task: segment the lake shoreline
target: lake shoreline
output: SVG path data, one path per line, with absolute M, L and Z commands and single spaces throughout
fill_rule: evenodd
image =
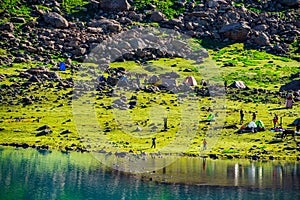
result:
M 40 145 L 42 146 L 34 145 L 23 144 L 13 143 L 1 143 L 0 147 L 10 147 L 21 148 L 25 149 L 30 148 L 38 150 L 49 151 L 55 150 L 64 153 L 78 152 L 81 153 L 94 153 L 98 154 L 109 155 L 109 156 L 114 155 L 118 158 L 122 158 L 130 156 L 139 156 L 152 158 L 159 157 L 164 157 L 173 156 L 177 157 L 204 158 L 208 158 L 214 160 L 243 160 L 260 161 L 264 162 L 273 161 L 295 161 L 300 162 L 300 157 L 296 155 L 294 156 L 284 156 L 272 154 L 273 155 L 251 155 L 229 154 L 224 154 L 218 153 L 220 154 L 210 153 L 197 153 L 199 154 L 193 153 L 154 153 L 150 152 L 150 153 L 143 152 L 139 154 L 135 153 L 119 152 L 115 152 L 95 151 L 97 150 L 91 151 L 83 148 L 81 149 L 72 149 L 62 150 L 52 149 L 47 145 Z

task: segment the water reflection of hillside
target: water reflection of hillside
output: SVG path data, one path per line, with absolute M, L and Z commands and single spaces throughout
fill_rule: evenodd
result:
M 260 188 L 280 188 L 291 187 L 300 188 L 300 163 L 298 162 L 290 163 L 277 161 L 269 162 L 263 162 L 244 160 L 216 160 L 197 158 L 179 158 L 176 162 L 160 170 L 151 173 L 150 175 L 146 174 L 140 177 L 144 179 L 150 178 L 150 179 L 164 182 L 193 184 L 227 186 L 242 186 Z
M 17 150 L 13 148 L 0 149 L 0 199 L 119 199 L 199 199 L 206 197 L 216 199 L 240 198 L 247 199 L 248 192 L 251 197 L 259 196 L 263 188 L 272 188 L 272 190 L 263 191 L 271 194 L 275 197 L 298 196 L 300 174 L 299 163 L 234 161 L 232 160 L 225 161 L 196 158 L 179 158 L 176 162 L 169 166 L 160 170 L 146 174 L 126 174 L 119 171 L 112 170 L 105 168 L 95 159 L 90 154 L 75 153 L 65 154 L 55 151 L 39 152 L 33 149 L 21 149 Z M 249 187 L 254 189 L 259 187 L 259 193 L 243 189 Z M 157 181 L 172 183 L 187 183 L 185 184 L 161 184 Z M 232 187 L 221 187 L 224 186 L 243 186 L 237 190 Z M 288 192 L 282 193 L 282 189 L 288 189 Z M 277 193 L 273 188 L 280 188 Z

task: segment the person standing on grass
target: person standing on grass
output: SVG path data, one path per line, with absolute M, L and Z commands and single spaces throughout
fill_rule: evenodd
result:
M 275 114 L 273 120 L 274 127 L 275 129 L 278 121 L 278 116 L 279 115 Z
M 288 109 L 293 107 L 293 95 L 290 93 L 289 93 L 286 98 L 286 108 L 288 108 Z
M 240 113 L 240 124 L 243 124 L 244 120 L 244 112 L 241 108 Z
M 205 138 L 203 140 L 203 150 L 207 150 L 206 149 L 207 142 Z
M 254 111 L 252 114 L 252 121 L 255 121 L 256 119 L 256 113 Z
M 156 148 L 156 138 L 154 138 L 156 137 L 152 138 L 152 144 L 151 148 Z

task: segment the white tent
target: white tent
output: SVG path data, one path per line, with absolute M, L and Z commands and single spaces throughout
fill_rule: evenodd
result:
M 193 76 L 189 76 L 185 78 L 183 82 L 184 83 L 188 84 L 190 86 L 197 86 L 197 82 Z
M 236 81 L 229 86 L 231 88 L 245 89 L 249 89 L 248 88 L 243 81 Z
M 257 128 L 257 126 L 254 121 L 252 121 L 246 126 L 249 128 Z

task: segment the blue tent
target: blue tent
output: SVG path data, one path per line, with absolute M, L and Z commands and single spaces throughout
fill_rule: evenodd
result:
M 64 62 L 60 62 L 60 69 L 61 71 L 65 71 L 66 69 L 65 63 Z

